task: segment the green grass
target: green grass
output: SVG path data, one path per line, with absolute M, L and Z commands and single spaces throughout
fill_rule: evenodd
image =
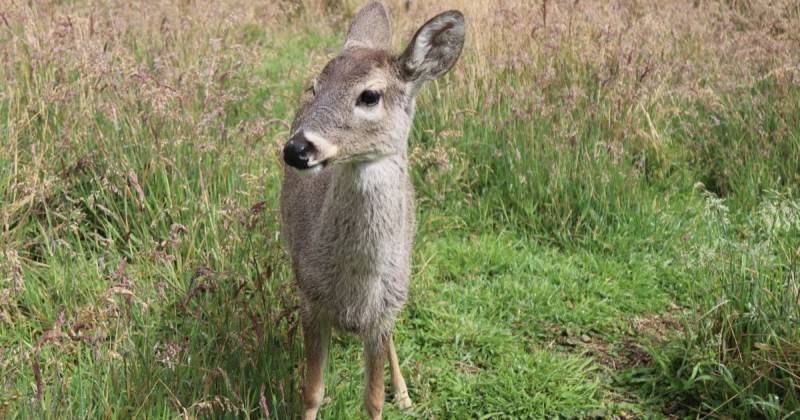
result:
M 790 418 L 800 413 L 800 320 L 798 275 L 800 255 L 800 89 L 774 80 L 726 92 L 715 105 L 682 99 L 623 110 L 593 76 L 598 65 L 565 55 L 551 84 L 538 85 L 527 78 L 536 68 L 516 68 L 466 90 L 454 76 L 428 86 L 419 101 L 412 142 L 419 225 L 410 300 L 397 325 L 396 342 L 415 407 L 410 416 L 424 418 L 648 417 L 710 415 L 732 418 Z M 287 130 L 280 123 L 270 124 L 255 136 L 246 131 L 260 118 L 288 120 L 304 82 L 309 54 L 335 50 L 339 39 L 324 32 L 275 35 L 252 25 L 227 36 L 261 52 L 256 68 L 238 66 L 234 51 L 217 62 L 225 78 L 187 88 L 197 94 L 170 105 L 166 116 L 144 95 L 81 91 L 54 104 L 47 99 L 54 85 L 86 87 L 79 71 L 66 78 L 53 66 L 29 58 L 0 74 L 17 82 L 13 95 L 0 96 L 0 199 L 3 203 L 0 252 L 0 415 L 9 418 L 170 418 L 178 416 L 251 417 L 291 418 L 298 413 L 302 347 L 290 270 L 278 235 L 279 151 Z M 322 418 L 363 418 L 361 343 L 351 336 L 335 336 L 327 376 Z M 155 49 L 136 44 L 136 58 L 153 67 Z M 563 89 L 576 86 L 586 93 L 573 103 L 563 102 Z M 540 98 L 553 112 L 526 112 L 529 98 Z M 392 404 L 386 404 L 386 418 L 404 417 Z

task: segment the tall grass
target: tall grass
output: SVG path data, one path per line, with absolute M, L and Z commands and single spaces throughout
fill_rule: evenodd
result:
M 292 75 L 288 65 L 305 47 L 291 48 L 292 39 L 281 39 L 284 49 L 272 37 L 293 7 L 274 3 L 227 2 L 222 10 L 215 5 L 97 3 L 42 7 L 14 4 L 3 13 L 0 117 L 4 136 L 0 169 L 2 295 L 0 299 L 0 373 L 5 382 L 1 404 L 23 418 L 38 415 L 143 416 L 215 411 L 244 414 L 244 407 L 270 407 L 272 414 L 286 417 L 296 402 L 292 359 L 296 357 L 294 298 L 277 278 L 286 276 L 273 204 L 277 199 L 277 146 L 284 135 L 289 99 L 301 76 Z M 242 392 L 241 380 L 252 380 L 252 393 Z M 278 357 L 256 360 L 263 352 L 274 352 Z M 210 315 L 206 308 L 222 309 Z
M 800 318 L 798 286 L 797 279 L 799 209 L 797 199 L 768 190 L 761 204 L 746 215 L 747 221 L 740 223 L 735 222 L 725 200 L 706 190 L 704 211 L 701 218 L 705 224 L 703 235 L 708 235 L 707 239 L 692 246 L 685 257 L 692 263 L 694 277 L 705 280 L 700 290 L 704 297 L 698 300 L 698 310 L 685 334 L 662 349 L 652 349 L 656 361 L 655 368 L 641 372 L 636 381 L 649 382 L 650 392 L 662 394 L 700 414 L 722 416 L 781 418 L 791 418 L 800 412 L 798 396 L 798 336 L 797 322 Z
M 644 375 L 658 385 L 651 393 L 680 401 L 676 410 L 712 415 L 787 417 L 798 414 L 800 389 L 798 261 L 800 242 L 797 184 L 800 179 L 799 53 L 789 45 L 797 39 L 785 30 L 800 21 L 800 7 L 787 2 L 771 7 L 759 2 L 708 5 L 591 3 L 579 5 L 545 1 L 535 7 L 507 0 L 491 11 L 484 9 L 469 35 L 479 39 L 468 54 L 471 63 L 432 93 L 445 110 L 422 107 L 420 118 L 433 130 L 414 132 L 418 142 L 439 152 L 430 155 L 450 157 L 442 178 L 430 183 L 429 170 L 419 174 L 418 182 L 432 202 L 449 201 L 446 192 L 460 204 L 466 228 L 488 218 L 499 230 L 513 226 L 539 240 L 567 247 L 587 247 L 626 256 L 652 246 L 684 259 L 683 270 L 698 284 L 677 290 L 692 294 L 690 326 L 668 346 L 651 348 L 657 364 Z M 686 218 L 684 230 L 671 230 L 651 222 L 664 219 L 664 213 Z M 701 204 L 703 211 L 687 213 L 683 206 Z M 472 3 L 455 5 L 466 9 L 482 7 Z M 461 189 L 452 192 L 454 173 Z M 483 31 L 489 21 L 499 31 Z M 456 125 L 461 132 L 447 132 Z
M 517 416 L 650 414 L 788 418 L 798 413 L 800 354 L 798 262 L 800 247 L 800 52 L 795 28 L 800 27 L 800 6 L 793 2 L 418 1 L 390 0 L 398 49 L 425 18 L 448 7 L 463 9 L 468 19 L 467 49 L 452 75 L 427 87 L 420 99 L 410 147 L 420 205 L 420 243 L 409 320 L 399 325 L 401 353 L 426 362 L 407 366 L 420 417 L 456 417 L 498 413 Z M 359 4 L 321 1 L 245 2 L 226 0 L 214 3 L 71 2 L 44 7 L 16 2 L 0 9 L 0 291 L 0 414 L 15 416 L 258 416 L 291 417 L 297 408 L 297 379 L 300 375 L 296 303 L 278 233 L 279 152 L 295 102 L 308 78 L 336 53 L 346 20 Z M 334 357 L 328 386 L 340 394 L 324 408 L 330 416 L 351 415 L 358 396 L 357 346 L 339 337 L 344 353 Z M 602 379 L 603 362 L 637 339 L 652 360 Z M 674 319 L 672 331 L 653 342 L 628 331 L 628 318 L 649 315 Z M 591 354 L 574 354 L 553 345 L 571 338 L 573 328 Z

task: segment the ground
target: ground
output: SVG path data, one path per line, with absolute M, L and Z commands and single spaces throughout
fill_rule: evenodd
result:
M 452 74 L 423 88 L 409 144 L 419 208 L 410 299 L 396 326 L 397 349 L 415 407 L 406 415 L 387 403 L 386 418 L 674 418 L 678 417 L 789 418 L 800 415 L 800 190 L 800 37 L 800 8 L 793 2 L 473 1 L 404 2 L 387 0 L 395 20 L 394 46 L 399 51 L 421 23 L 438 11 L 459 7 L 468 18 L 467 48 Z M 279 231 L 280 150 L 300 94 L 325 62 L 336 54 L 357 2 L 289 1 L 222 2 L 64 2 L 45 7 L 14 3 L 0 10 L 0 221 L 0 416 L 7 418 L 297 417 L 303 365 L 296 295 Z M 321 418 L 364 418 L 361 342 L 342 333 L 333 338 Z

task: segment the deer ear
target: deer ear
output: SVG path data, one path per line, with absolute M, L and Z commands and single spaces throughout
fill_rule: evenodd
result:
M 399 58 L 399 63 L 402 74 L 409 80 L 416 81 L 422 81 L 434 79 L 444 74 L 454 65 L 461 53 L 464 44 L 465 34 L 464 16 L 460 11 L 452 10 L 435 16 L 423 25 L 419 29 L 408 46 Z
M 389 14 L 383 4 L 373 1 L 361 8 L 354 17 L 349 27 L 345 43 L 343 49 L 358 47 L 374 49 L 387 49 L 390 47 L 391 33 L 391 22 Z

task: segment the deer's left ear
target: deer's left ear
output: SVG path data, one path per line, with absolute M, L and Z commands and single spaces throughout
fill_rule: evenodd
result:
M 387 49 L 390 47 L 391 35 L 391 20 L 388 12 L 383 4 L 373 1 L 360 9 L 354 17 L 349 27 L 343 50 L 356 47 L 376 49 Z
M 420 27 L 411 42 L 399 58 L 399 65 L 402 73 L 408 80 L 420 82 L 437 78 L 450 70 L 460 56 L 464 44 L 465 34 L 464 16 L 460 11 L 452 10 L 437 15 Z

